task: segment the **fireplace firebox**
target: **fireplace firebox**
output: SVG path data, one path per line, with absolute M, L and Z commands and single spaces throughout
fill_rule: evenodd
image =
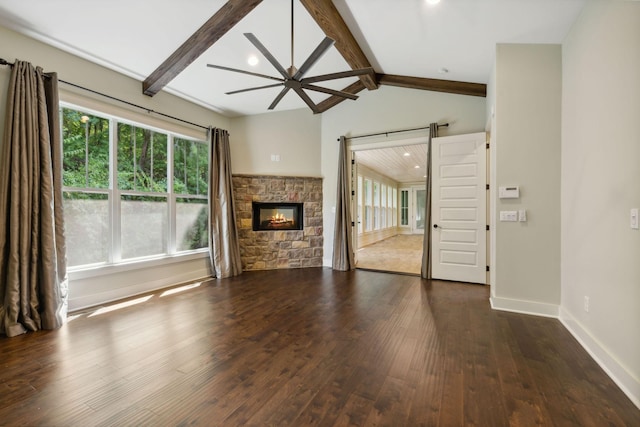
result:
M 283 230 L 303 230 L 303 203 L 255 202 L 252 203 L 253 217 L 253 231 Z

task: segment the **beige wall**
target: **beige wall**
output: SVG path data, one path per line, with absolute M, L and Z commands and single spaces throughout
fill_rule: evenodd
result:
M 336 203 L 338 148 L 337 140 L 341 135 L 354 136 L 372 133 L 428 126 L 431 122 L 450 123 L 450 127 L 441 129 L 441 136 L 483 131 L 485 127 L 485 98 L 441 93 L 383 86 L 376 90 L 359 92 L 360 98 L 354 102 L 346 101 L 322 114 L 322 145 L 321 164 L 324 181 L 324 264 L 330 267 L 332 258 L 335 215 L 332 210 Z
M 640 231 L 630 228 L 630 208 L 640 208 L 640 136 L 638 124 L 640 117 L 640 2 L 602 1 L 588 3 L 563 44 L 562 207 L 562 259 L 561 292 L 562 296 L 561 319 L 640 408 Z M 589 297 L 589 311 L 584 310 L 584 297 Z
M 493 195 L 499 186 L 519 185 L 520 199 L 495 199 L 494 222 L 495 253 L 492 278 L 492 305 L 497 308 L 557 316 L 560 302 L 560 167 L 561 47 L 557 45 L 523 45 L 501 44 L 496 49 L 495 110 L 495 124 L 492 132 L 495 181 L 493 183 Z M 496 220 L 499 211 L 527 209 L 527 222 L 500 222 Z
M 0 26 L 0 56 L 11 62 L 17 59 L 28 61 L 48 71 L 56 71 L 59 78 L 142 106 L 206 126 L 210 125 L 228 129 L 230 125 L 229 119 L 204 108 L 169 94 L 161 92 L 153 98 L 143 95 L 140 82 L 49 46 Z M 113 300 L 209 275 L 208 254 L 202 253 L 185 257 L 174 257 L 160 262 L 156 261 L 140 264 L 134 269 L 131 265 L 113 266 L 101 269 L 70 273 L 69 308 L 72 310 Z M 72 88 L 60 83 L 61 100 L 119 115 L 151 125 L 197 137 L 205 138 L 205 130 L 185 125 L 134 109 Z M 0 134 L 4 133 L 7 88 L 11 71 L 9 67 L 0 67 Z
M 321 176 L 320 160 L 320 131 L 321 115 L 315 115 L 308 109 L 294 110 L 268 113 L 231 119 L 230 134 L 233 174 L 278 175 L 316 177 Z M 280 161 L 274 161 L 270 159 L 272 155 L 280 155 Z

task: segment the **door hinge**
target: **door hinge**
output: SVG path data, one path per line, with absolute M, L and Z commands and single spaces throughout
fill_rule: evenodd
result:
M 486 149 L 489 149 L 490 148 L 490 144 L 488 143 L 486 143 Z
M 486 225 L 486 230 L 489 231 L 490 230 L 490 226 L 488 225 Z
M 355 165 L 355 159 L 351 159 L 351 164 L 354 165 Z
M 490 188 L 490 184 L 486 184 L 486 190 L 489 190 Z
M 351 193 L 352 196 L 355 196 L 355 190 L 352 190 Z
M 486 269 L 486 271 L 489 272 L 490 270 L 490 268 L 487 264 Z
M 352 228 L 353 227 L 355 226 L 355 222 L 353 220 L 351 223 Z

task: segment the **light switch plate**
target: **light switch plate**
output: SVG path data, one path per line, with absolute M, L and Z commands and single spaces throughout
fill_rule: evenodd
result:
M 638 219 L 639 212 L 638 208 L 632 208 L 630 211 L 630 227 L 633 229 L 639 229 L 639 217 Z
M 500 221 L 505 222 L 517 222 L 518 220 L 518 212 L 516 211 L 500 211 Z
M 521 222 L 525 222 L 527 221 L 527 217 L 526 210 L 524 209 L 520 209 L 518 212 L 518 221 Z

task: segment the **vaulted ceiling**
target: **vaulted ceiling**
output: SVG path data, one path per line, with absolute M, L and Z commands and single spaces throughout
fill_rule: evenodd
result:
M 150 96 L 165 90 L 229 116 L 264 113 L 282 88 L 271 88 L 228 95 L 224 92 L 270 84 L 264 78 L 206 67 L 208 63 L 279 77 L 274 68 L 242 34 L 252 32 L 282 65 L 289 66 L 292 52 L 295 66 L 299 67 L 326 35 L 337 42 L 309 70 L 308 75 L 319 75 L 372 66 L 375 73 L 324 82 L 322 86 L 355 94 L 375 90 L 381 85 L 387 85 L 483 96 L 493 63 L 496 43 L 561 43 L 586 0 L 443 0 L 433 7 L 424 0 L 294 0 L 294 47 L 291 46 L 291 0 L 192 0 L 180 2 L 169 0 L 116 0 L 105 2 L 78 0 L 4 0 L 0 5 L 0 24 L 135 78 L 141 82 L 141 91 Z M 345 99 L 331 94 L 310 92 L 309 97 L 320 113 Z M 304 108 L 306 103 L 290 91 L 277 106 L 276 110 Z M 254 55 L 260 60 L 256 66 L 247 65 L 247 58 Z

